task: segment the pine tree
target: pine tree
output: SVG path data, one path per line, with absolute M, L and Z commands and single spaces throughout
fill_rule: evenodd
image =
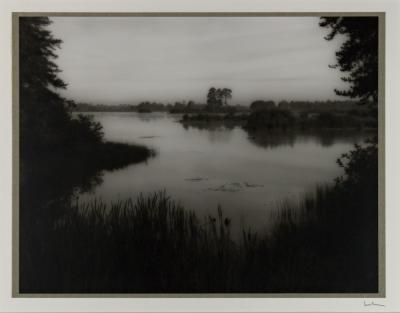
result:
M 339 50 L 336 53 L 337 64 L 330 67 L 339 68 L 341 72 L 348 74 L 341 79 L 349 84 L 348 90 L 335 90 L 336 94 L 360 99 L 362 101 L 372 100 L 376 104 L 378 99 L 378 17 L 321 17 L 319 26 L 331 29 L 329 33 L 325 38 L 327 40 L 332 40 L 338 35 L 345 35 L 346 39 Z
M 224 88 L 222 89 L 222 93 L 224 100 L 224 105 L 227 105 L 227 99 L 231 99 L 232 97 L 232 90 L 228 88 Z
M 58 77 L 59 69 L 52 59 L 56 58 L 55 50 L 60 46 L 61 40 L 55 39 L 52 35 L 46 28 L 51 22 L 48 17 L 20 17 L 19 56 L 19 66 L 20 70 L 19 75 L 20 101 L 20 126 L 21 148 L 26 149 L 33 149 L 42 148 L 49 145 L 53 146 L 61 140 L 65 126 L 69 122 L 70 118 L 68 113 L 64 106 L 66 101 L 55 90 L 66 87 L 66 84 Z
M 57 91 L 66 88 L 66 84 L 58 75 L 60 70 L 53 60 L 58 57 L 55 52 L 60 46 L 62 41 L 53 37 L 52 33 L 47 28 L 51 23 L 48 17 L 20 17 L 19 40 L 19 71 L 20 115 L 20 151 L 23 158 L 27 156 L 31 157 L 31 153 L 46 152 L 55 152 L 83 141 L 101 141 L 101 125 L 87 118 L 72 119 L 67 107 L 71 102 L 62 97 Z

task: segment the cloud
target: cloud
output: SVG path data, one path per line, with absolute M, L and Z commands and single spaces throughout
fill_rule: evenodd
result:
M 323 39 L 325 32 L 318 25 L 318 19 L 314 17 L 117 17 L 53 17 L 54 23 L 50 26 L 55 36 L 63 40 L 62 48 L 58 51 L 59 57 L 56 61 L 63 71 L 61 75 L 69 86 L 64 95 L 79 101 L 116 104 L 123 102 L 135 103 L 146 99 L 163 102 L 186 99 L 204 102 L 207 88 L 214 84 L 233 89 L 234 101 L 246 104 L 255 97 L 314 99 L 335 99 L 333 89 L 341 86 L 338 72 L 328 68 L 328 64 L 335 63 L 334 51 L 338 48 L 339 42 L 328 42 Z

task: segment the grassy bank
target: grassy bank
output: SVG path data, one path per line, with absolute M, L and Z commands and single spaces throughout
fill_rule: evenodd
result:
M 115 293 L 231 292 L 376 292 L 378 276 L 377 209 L 377 185 L 374 159 L 376 150 L 359 148 L 353 151 L 345 168 L 345 175 L 329 186 L 319 187 L 298 203 L 283 202 L 272 215 L 266 215 L 265 219 L 274 219 L 274 227 L 268 235 L 260 236 L 250 230 L 243 229 L 242 241 L 233 241 L 230 235 L 230 229 L 235 222 L 224 216 L 221 208 L 216 209 L 216 215 L 200 220 L 194 213 L 184 208 L 162 192 L 108 205 L 101 202 L 92 202 L 82 206 L 66 201 L 64 213 L 54 221 L 28 222 L 39 227 L 30 229 L 31 233 L 25 235 L 24 249 L 21 249 L 21 292 L 56 292 Z
M 98 167 L 107 170 L 121 168 L 133 163 L 136 163 L 144 161 L 153 156 L 154 156 L 155 152 L 147 147 L 141 145 L 109 142 L 105 142 L 96 147 L 98 148 L 91 152 L 96 155 L 96 161 Z
M 24 170 L 22 174 L 29 176 L 25 171 L 35 170 L 36 167 L 42 170 L 48 168 L 54 169 L 54 166 L 76 169 L 80 168 L 88 170 L 111 170 L 121 168 L 133 163 L 142 162 L 153 156 L 155 152 L 147 147 L 142 145 L 110 142 L 104 141 L 105 142 L 91 143 L 84 142 L 77 144 L 68 146 L 60 150 L 54 149 L 50 151 L 46 149 L 39 149 L 25 150 L 21 155 L 21 165 Z M 36 166 L 31 165 L 36 163 Z

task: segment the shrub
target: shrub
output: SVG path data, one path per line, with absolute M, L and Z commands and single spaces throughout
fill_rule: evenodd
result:
M 295 123 L 295 119 L 293 115 L 289 110 L 281 109 L 270 109 L 261 111 L 253 112 L 249 115 L 247 123 L 246 128 L 250 129 L 261 128 L 273 129 L 278 128 L 285 129 L 291 126 Z
M 269 109 L 272 109 L 276 107 L 275 102 L 273 101 L 255 100 L 257 101 L 252 102 L 250 106 L 250 109 L 253 111 L 261 111 Z

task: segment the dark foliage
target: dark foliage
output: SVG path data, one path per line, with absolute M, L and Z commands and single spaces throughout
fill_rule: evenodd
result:
M 261 100 L 257 100 L 253 102 L 252 102 L 250 106 L 250 109 L 253 111 L 261 111 L 273 108 L 277 107 L 276 106 L 274 101 L 267 101 Z
M 40 158 L 49 158 L 53 159 L 57 157 L 72 164 L 78 161 L 91 169 L 95 164 L 99 169 L 125 165 L 132 162 L 146 159 L 151 153 L 147 148 L 120 144 L 104 143 L 103 138 L 102 125 L 94 121 L 92 117 L 85 115 L 72 116 L 69 111 L 74 102 L 64 99 L 56 91 L 61 88 L 65 88 L 66 84 L 58 77 L 59 69 L 53 61 L 57 56 L 54 51 L 61 45 L 61 40 L 54 38 L 47 27 L 51 22 L 48 17 L 20 17 L 20 24 L 20 124 L 20 137 L 21 167 L 23 163 L 32 164 L 32 160 L 36 160 Z
M 183 114 L 181 122 L 184 123 L 204 123 L 209 124 L 215 122 L 222 122 L 242 124 L 247 121 L 248 115 L 246 114 L 236 114 L 232 109 L 232 112 L 227 113 L 223 114 L 224 113 L 216 114 L 204 113 L 194 114 L 188 115 L 190 114 Z
M 211 87 L 208 92 L 207 97 L 207 105 L 206 109 L 211 112 L 214 112 L 219 110 L 223 105 L 227 105 L 227 100 L 231 98 L 232 98 L 232 90 L 228 88 L 216 89 L 215 87 Z
M 46 27 L 51 23 L 48 17 L 20 17 L 20 59 L 20 146 L 22 159 L 28 159 L 39 153 L 51 153 L 61 151 L 75 145 L 99 144 L 102 140 L 102 128 L 100 124 L 95 122 L 90 117 L 79 116 L 75 119 L 70 115 L 69 110 L 70 101 L 66 100 L 57 93 L 57 89 L 65 88 L 66 84 L 58 77 L 59 68 L 53 61 L 57 56 L 54 51 L 61 45 L 61 40 L 55 39 Z
M 344 169 L 345 174 L 337 179 L 336 184 L 345 190 L 368 190 L 374 193 L 378 188 L 378 152 L 377 137 L 368 140 L 366 145 L 355 144 L 355 149 L 342 155 L 340 159 L 338 159 L 338 165 Z
M 247 129 L 265 128 L 268 129 L 278 129 L 276 128 L 285 129 L 294 126 L 295 118 L 292 113 L 288 110 L 275 108 L 253 112 L 249 115 L 246 126 Z
M 368 126 L 365 122 L 365 119 L 357 118 L 350 114 L 342 114 L 327 112 L 321 112 L 314 117 L 306 118 L 300 118 L 299 122 L 301 127 L 304 129 L 308 128 L 329 129 L 339 129 L 358 128 L 362 128 Z
M 324 39 L 331 40 L 338 35 L 345 35 L 346 40 L 342 45 L 339 51 L 336 52 L 337 64 L 332 67 L 339 68 L 341 72 L 348 73 L 341 79 L 349 84 L 349 89 L 345 90 L 335 90 L 338 95 L 349 96 L 353 98 L 359 98 L 363 101 L 371 99 L 377 104 L 378 96 L 378 17 L 322 17 L 319 24 L 322 27 L 328 28 L 330 32 Z

